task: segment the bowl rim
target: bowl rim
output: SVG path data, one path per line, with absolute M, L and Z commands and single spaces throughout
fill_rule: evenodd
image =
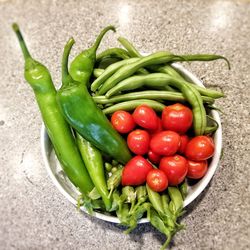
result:
M 216 146 L 214 156 L 213 156 L 206 174 L 196 185 L 199 184 L 192 194 L 192 195 L 187 197 L 184 201 L 184 207 L 188 206 L 191 202 L 195 200 L 205 189 L 211 180 L 219 164 L 222 147 L 222 130 L 220 117 L 218 111 L 212 110 L 211 112 L 213 117 L 217 122 L 219 126 L 217 130 L 214 135 L 214 142 Z M 55 176 L 50 166 L 49 160 L 47 156 L 46 148 L 45 144 L 49 142 L 49 138 L 45 127 L 43 122 L 40 133 L 40 139 L 42 155 L 43 160 L 45 164 L 45 167 L 53 183 L 62 194 L 73 204 L 77 207 L 77 202 L 62 186 Z M 185 77 L 197 85 L 203 87 L 205 87 L 200 79 L 191 72 L 178 63 L 172 63 L 171 65 L 177 70 L 181 73 L 185 75 Z M 120 221 L 117 217 L 109 215 L 104 214 L 99 212 L 93 212 L 92 216 L 109 222 L 116 223 L 120 223 Z M 145 218 L 143 218 L 138 221 L 138 223 L 146 223 L 150 222 Z M 84 212 L 88 214 L 88 213 L 84 207 L 79 208 Z

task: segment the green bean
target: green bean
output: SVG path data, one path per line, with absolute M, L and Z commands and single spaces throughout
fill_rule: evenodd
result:
M 159 72 L 166 73 L 174 77 L 176 77 L 180 79 L 181 80 L 186 80 L 170 65 L 161 66 L 159 67 L 158 65 L 154 65 L 149 67 L 152 71 L 152 69 Z M 127 50 L 130 56 L 142 57 L 140 53 L 138 51 L 126 38 L 120 37 L 119 36 L 118 40 Z M 224 94 L 220 92 L 213 90 L 204 88 L 197 85 L 194 85 L 194 86 L 201 94 L 214 98 L 219 98 L 224 96 Z M 221 58 L 216 58 L 219 59 Z
M 123 102 L 119 103 L 109 107 L 102 110 L 105 115 L 114 113 L 115 111 L 119 110 L 123 110 L 128 111 L 133 110 L 138 106 L 144 104 L 145 104 L 157 111 L 162 112 L 165 106 L 165 105 L 156 101 L 152 100 L 145 99 L 141 99 L 139 100 L 135 100 Z
M 113 64 L 122 60 L 122 59 L 114 57 L 108 57 L 108 56 L 103 58 L 97 63 L 95 63 L 95 66 L 96 68 L 105 69 L 112 64 Z
M 131 59 L 126 59 L 110 65 L 110 66 L 107 67 L 100 77 L 95 80 L 91 85 L 91 89 L 92 91 L 96 91 L 101 85 L 104 81 L 114 74 L 118 69 L 127 64 L 129 64 L 135 62 L 139 60 L 138 58 L 129 58 Z
M 98 78 L 99 77 L 101 76 L 104 71 L 104 69 L 96 68 L 93 70 L 93 73 L 94 77 Z
M 130 57 L 142 57 L 142 56 L 138 51 L 127 39 L 123 37 L 119 37 L 117 40 L 122 44 L 125 49 L 126 47 L 126 51 L 127 50 Z
M 172 61 L 181 60 L 181 57 L 176 55 L 170 54 L 167 52 L 157 52 L 148 56 L 141 58 L 137 61 L 133 63 L 126 65 L 125 65 L 119 69 L 109 78 L 105 81 L 99 91 L 99 95 L 101 95 L 105 93 L 119 82 L 134 74 L 137 70 L 146 66 L 151 65 L 164 63 Z
M 127 51 L 121 48 L 110 48 L 102 52 L 96 56 L 96 60 L 97 62 L 104 58 L 105 57 L 109 56 L 110 57 L 117 57 L 123 59 L 127 59 L 131 56 L 129 56 Z
M 211 97 L 212 98 L 217 98 L 224 97 L 224 94 L 221 92 L 214 90 L 203 87 L 197 85 L 187 81 L 188 82 L 186 83 L 192 84 L 193 87 L 198 90 L 200 94 Z M 184 81 L 186 81 L 171 65 L 167 65 L 157 68 L 155 66 L 155 70 L 162 73 L 165 73 L 178 79 Z
M 204 134 L 204 131 L 206 127 L 206 112 L 202 100 L 200 93 L 191 85 L 185 82 L 175 78 L 163 73 L 151 73 L 153 74 L 142 76 L 133 76 L 126 79 L 121 82 L 112 89 L 106 93 L 107 98 L 108 97 L 120 91 L 135 89 L 146 85 L 149 87 L 159 86 L 163 86 L 167 84 L 179 89 L 182 93 L 187 101 L 191 104 L 194 118 L 193 126 L 196 135 L 200 135 Z M 120 104 L 117 104 L 109 108 L 111 108 Z
M 176 92 L 165 91 L 149 90 L 145 90 L 147 91 L 142 91 L 129 93 L 121 95 L 113 96 L 115 97 L 108 98 L 105 96 L 94 96 L 93 98 L 96 103 L 100 104 L 104 104 L 115 103 L 125 101 L 143 99 L 148 99 L 157 100 L 162 99 L 160 100 L 175 101 L 186 101 L 186 99 L 182 93 Z M 202 99 L 204 103 L 214 103 L 214 99 L 210 97 L 205 96 L 201 96 Z

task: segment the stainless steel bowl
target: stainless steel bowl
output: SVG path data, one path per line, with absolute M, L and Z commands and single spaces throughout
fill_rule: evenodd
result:
M 45 129 L 44 124 L 41 129 L 41 146 L 43 158 L 45 165 L 47 171 L 54 184 L 58 189 L 72 204 L 77 205 L 77 198 L 79 194 L 78 190 L 77 190 L 69 180 L 62 169 L 55 155 L 52 145 Z M 205 176 L 199 181 L 194 185 L 188 187 L 188 194 L 184 202 L 184 207 L 188 206 L 191 202 L 197 198 L 207 186 L 214 174 L 219 164 L 222 146 L 222 131 L 220 119 L 219 115 L 217 111 L 213 110 L 212 113 L 212 117 L 216 120 L 219 125 L 219 127 L 214 135 L 215 149 L 215 153 L 211 161 L 207 172 Z M 172 63 L 173 67 L 181 73 L 187 80 L 196 84 L 200 86 L 204 87 L 201 81 L 194 75 L 190 71 L 186 70 L 183 66 L 177 63 Z M 117 217 L 106 214 L 96 212 L 92 215 L 103 220 L 115 223 L 121 223 Z M 145 217 L 138 222 L 143 223 L 149 222 Z M 87 213 L 87 212 L 82 206 L 81 210 Z

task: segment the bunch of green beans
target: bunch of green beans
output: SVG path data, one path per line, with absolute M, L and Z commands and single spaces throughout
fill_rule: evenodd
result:
M 164 109 L 166 102 L 172 101 L 179 102 L 186 102 L 191 106 L 194 119 L 193 124 L 193 128 L 195 135 L 201 135 L 216 130 L 216 126 L 210 128 L 207 124 L 207 119 L 206 108 L 210 106 L 214 103 L 215 99 L 223 97 L 224 93 L 214 90 L 198 86 L 187 80 L 171 66 L 171 63 L 177 61 L 208 61 L 220 59 L 225 60 L 230 68 L 230 63 L 224 56 L 210 54 L 182 55 L 175 55 L 169 52 L 157 52 L 143 57 L 127 39 L 121 37 L 117 39 L 124 47 L 124 49 L 116 48 L 107 49 L 96 57 L 101 61 L 107 58 L 117 58 L 119 61 L 110 64 L 104 69 L 95 68 L 94 73 L 95 79 L 92 83 L 90 88 L 93 93 L 93 99 L 97 104 L 101 104 L 104 114 L 108 115 L 113 113 L 118 110 L 122 110 L 131 111 L 141 104 L 146 104 L 159 112 Z

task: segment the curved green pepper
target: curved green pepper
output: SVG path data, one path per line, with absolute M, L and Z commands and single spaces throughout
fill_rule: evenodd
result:
M 77 81 L 81 83 L 88 83 L 93 70 L 94 65 L 96 60 L 96 51 L 98 48 L 103 37 L 109 30 L 116 31 L 114 26 L 107 26 L 107 27 L 103 29 L 97 38 L 93 46 L 88 49 L 83 51 L 77 56 L 75 58 L 72 62 L 69 69 L 70 74 L 73 79 L 73 80 Z
M 93 146 L 87 141 L 77 133 L 76 134 L 77 144 L 89 174 L 98 192 L 101 196 L 104 203 L 107 211 L 109 211 L 111 207 L 111 199 L 107 196 L 109 196 L 109 192 L 107 188 L 107 185 L 105 177 L 104 169 L 104 165 L 103 161 L 102 156 L 99 150 Z
M 72 127 L 84 138 L 103 152 L 106 153 L 121 163 L 126 163 L 131 157 L 130 153 L 125 140 L 114 129 L 108 119 L 96 105 L 87 89 L 86 82 L 79 82 L 73 81 L 68 73 L 67 65 L 69 53 L 72 46 L 71 44 L 73 39 L 70 39 L 66 45 L 63 60 L 63 78 L 66 79 L 60 89 L 57 93 L 57 101 L 65 118 Z
M 82 160 L 69 126 L 63 117 L 56 101 L 56 90 L 53 84 L 50 73 L 46 67 L 32 58 L 27 48 L 17 24 L 13 24 L 13 28 L 18 38 L 25 60 L 25 78 L 32 88 L 33 88 L 36 98 L 47 132 L 55 150 L 58 159 L 67 176 L 76 187 L 78 187 L 83 195 L 87 195 L 94 187 L 92 182 Z

